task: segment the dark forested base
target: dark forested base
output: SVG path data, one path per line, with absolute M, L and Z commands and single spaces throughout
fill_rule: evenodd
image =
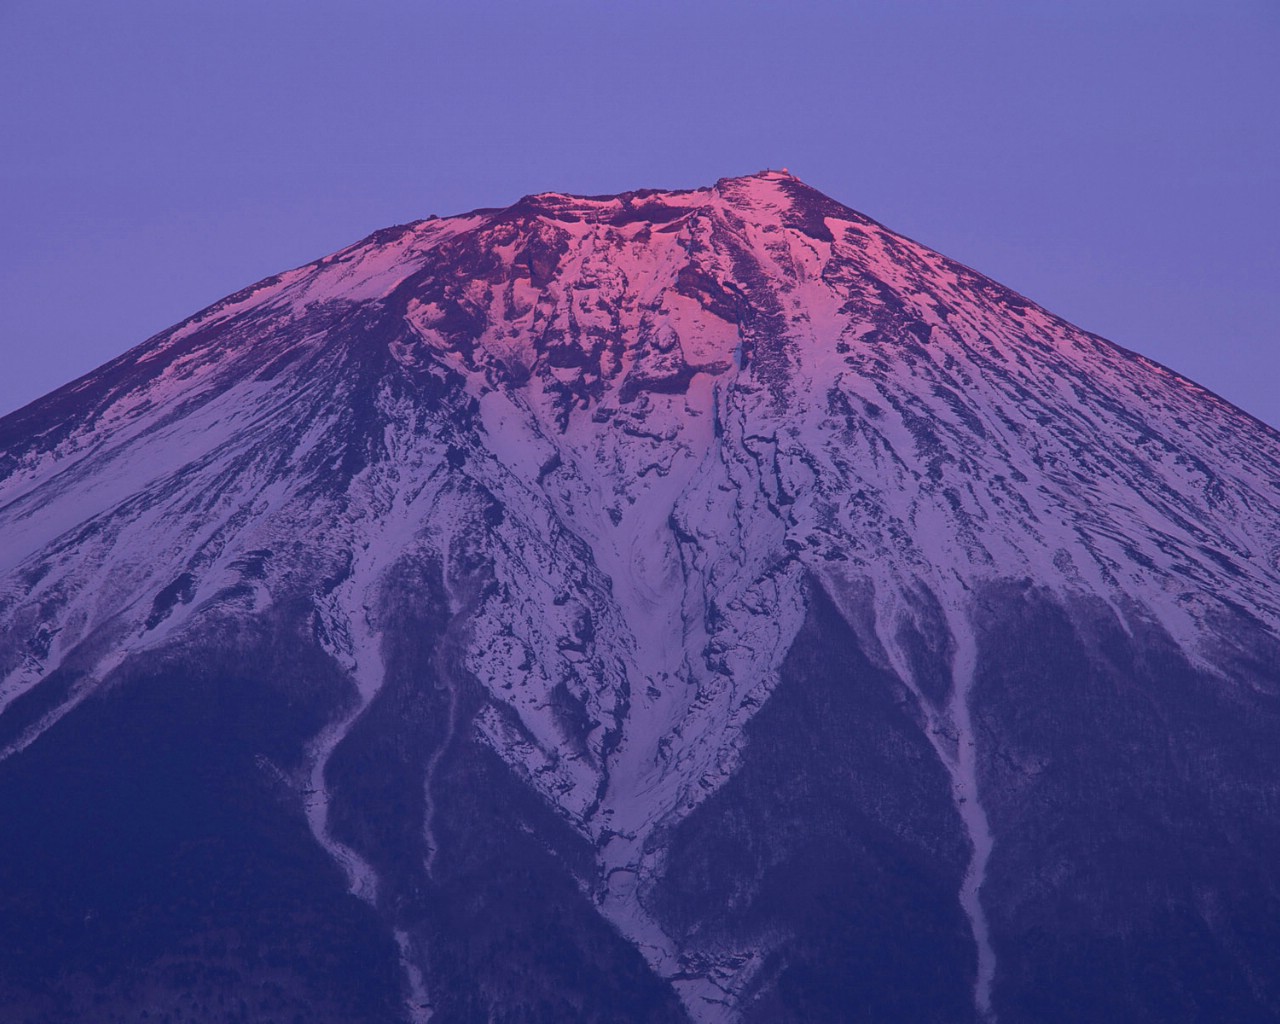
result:
M 347 893 L 342 873 L 314 841 L 295 797 L 269 766 L 269 759 L 296 756 L 303 715 L 261 680 L 187 669 L 146 674 L 84 703 L 23 754 L 0 767 L 0 1020 L 36 1024 L 225 1022 L 302 1024 L 399 1021 L 399 970 L 394 943 L 369 907 Z
M 463 671 L 437 567 L 406 565 L 384 593 L 386 683 L 330 760 L 333 827 L 379 874 L 377 908 L 348 894 L 346 878 L 310 832 L 298 783 L 311 737 L 352 697 L 342 673 L 287 616 L 131 662 L 0 772 L 0 1022 L 404 1023 L 407 987 L 394 932 L 406 934 L 438 1023 L 688 1022 L 676 993 L 592 905 L 596 852 L 476 734 L 487 692 Z M 1149 619 L 1011 582 L 974 595 L 979 657 L 972 695 L 984 802 L 996 840 L 982 893 L 998 962 L 992 998 L 1001 1024 L 1280 1020 L 1280 900 L 1272 865 L 1280 861 L 1280 753 L 1269 740 L 1280 728 L 1280 662 L 1274 642 L 1243 612 L 1220 624 L 1221 645 L 1194 666 Z M 772 694 L 747 726 L 738 771 L 681 823 L 661 835 L 666 865 L 644 902 L 687 955 L 764 948 L 766 960 L 740 997 L 740 1019 L 749 1022 L 974 1022 L 975 944 L 957 897 L 970 852 L 942 767 L 924 734 L 917 698 L 869 653 L 820 587 L 810 583 L 808 612 Z M 947 637 L 915 635 L 917 665 L 944 663 Z
M 1219 668 L 1193 667 L 1155 624 L 1136 615 L 1123 624 L 1111 608 L 1095 600 L 1066 607 L 1040 588 L 1012 584 L 988 589 L 978 603 L 981 658 L 974 698 L 984 760 L 982 781 L 996 842 L 984 893 L 999 961 L 994 1000 L 1001 1020 L 1072 1023 L 1082 1021 L 1207 1021 L 1259 1022 L 1280 1020 L 1280 899 L 1274 867 L 1280 859 L 1280 751 L 1280 663 L 1275 642 L 1244 614 L 1222 628 L 1231 645 L 1211 652 Z

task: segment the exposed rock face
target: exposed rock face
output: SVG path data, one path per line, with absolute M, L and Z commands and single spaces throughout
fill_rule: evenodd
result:
M 0 1015 L 8 1019 L 403 1021 L 1147 1021 L 1280 1019 L 1280 435 L 1174 373 L 1059 320 L 1025 299 L 834 202 L 788 175 L 770 172 L 691 192 L 531 196 L 512 207 L 385 230 L 335 255 L 246 289 L 0 423 Z

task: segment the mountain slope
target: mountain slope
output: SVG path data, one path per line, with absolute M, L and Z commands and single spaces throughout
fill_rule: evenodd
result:
M 202 790 L 248 814 L 266 851 L 318 851 L 308 896 L 384 936 L 397 991 L 387 1002 L 387 963 L 361 965 L 371 1019 L 615 1019 L 775 1020 L 1194 1019 L 1215 1005 L 1241 1020 L 1280 1016 L 1276 799 L 1280 796 L 1280 436 L 1174 373 L 1060 321 L 1025 299 L 833 202 L 785 173 L 769 172 L 696 191 L 529 197 L 512 207 L 399 227 L 241 292 L 0 423 L 0 616 L 0 792 L 14 800 L 56 784 L 32 768 L 79 734 L 90 750 L 121 716 L 141 743 L 210 726 L 218 749 L 240 751 Z M 71 998 L 58 975 L 5 979 L 15 1001 Z M 165 976 L 160 961 L 71 989 L 119 993 Z M 150 689 L 209 709 L 123 716 Z M 282 987 L 314 1001 L 313 957 Z M 18 865 L 18 889 L 54 884 L 37 865 Z M 226 969 L 245 986 L 247 954 Z

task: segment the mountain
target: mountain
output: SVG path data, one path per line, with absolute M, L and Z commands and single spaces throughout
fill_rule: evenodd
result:
M 829 199 L 785 172 L 766 172 L 691 191 L 529 196 L 511 207 L 398 226 L 232 296 L 0 422 L 0 1020 L 37 1021 L 1135 1022 L 1280 1020 L 1280 435 L 1177 374 L 1056 318 L 1029 300 Z

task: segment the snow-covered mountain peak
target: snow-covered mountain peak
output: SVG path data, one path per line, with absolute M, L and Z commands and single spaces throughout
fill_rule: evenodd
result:
M 663 869 L 664 837 L 735 775 L 753 716 L 766 704 L 805 624 L 828 599 L 877 668 L 898 680 L 943 768 L 974 855 L 961 899 L 979 949 L 978 1010 L 995 971 L 979 895 L 991 840 L 978 788 L 969 695 L 978 657 L 970 625 L 989 587 L 1032 579 L 1068 606 L 1108 607 L 1128 631 L 1152 631 L 1187 658 L 1225 673 L 1218 623 L 1243 609 L 1267 631 L 1280 629 L 1280 436 L 1172 372 L 1065 323 L 1011 291 L 829 199 L 785 172 L 769 171 L 689 191 L 643 191 L 603 197 L 533 194 L 508 207 L 394 227 L 232 296 L 0 423 L 0 615 L 0 716 L 12 709 L 0 759 L 20 753 L 134 659 L 286 611 L 350 682 L 351 698 L 310 747 L 308 821 L 361 895 L 377 900 L 377 872 L 329 828 L 325 765 L 384 688 L 396 603 L 422 599 L 402 579 L 433 578 L 444 618 L 435 669 L 450 695 L 446 735 L 481 741 L 596 852 L 599 873 L 584 881 L 598 907 L 706 1021 L 726 1016 L 768 958 L 768 945 L 689 947 L 656 918 L 645 894 Z M 435 867 L 434 757 L 426 759 L 426 871 Z
M 1207 588 L 1273 614 L 1279 540 L 1273 515 L 1280 481 L 1276 435 L 1180 377 L 1066 324 L 1013 293 L 836 203 L 783 172 L 769 171 L 686 192 L 641 191 L 611 197 L 529 196 L 511 207 L 389 228 L 328 257 L 247 288 L 0 423 L 6 571 L 38 573 L 40 585 L 17 584 L 11 600 L 40 600 L 37 630 L 60 639 L 46 654 L 25 656 L 17 693 L 106 620 L 86 607 L 60 622 L 97 565 L 117 565 L 136 624 L 147 622 L 154 593 L 207 561 L 212 508 L 239 509 L 213 534 L 226 562 L 242 556 L 251 523 L 294 523 L 308 494 L 350 505 L 354 486 L 411 459 L 430 478 L 433 457 L 528 522 L 555 522 L 588 548 L 624 647 L 694 654 L 699 632 L 666 593 L 671 581 L 720 580 L 731 563 L 748 590 L 778 571 L 873 579 L 885 601 L 918 577 L 972 583 L 979 574 L 1029 575 L 1136 603 L 1185 633 Z M 648 609 L 662 604 L 674 618 L 660 638 Z M 695 550 L 727 562 L 690 573 Z

